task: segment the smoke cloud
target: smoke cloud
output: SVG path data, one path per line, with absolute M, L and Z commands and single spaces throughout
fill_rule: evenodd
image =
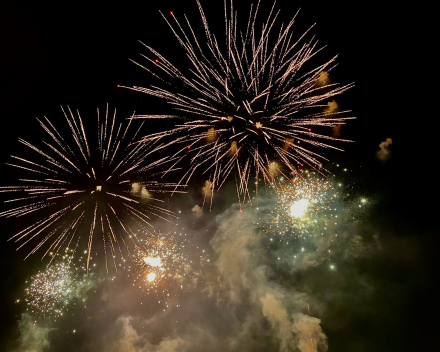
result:
M 344 125 L 343 124 L 340 124 L 336 125 L 336 126 L 332 128 L 332 133 L 333 137 L 337 137 L 336 138 L 340 137 L 341 133 L 341 130 Z
M 16 352 L 38 352 L 46 350 L 50 346 L 48 336 L 51 328 L 44 327 L 37 325 L 35 321 L 34 322 L 29 314 L 22 314 L 21 320 L 19 322 L 18 327 L 19 325 L 20 337 L 18 343 L 19 347 L 13 351 Z
M 139 334 L 133 325 L 133 317 L 121 317 L 116 320 L 115 326 L 118 336 L 117 341 L 111 341 L 106 347 L 105 351 L 118 352 L 170 352 L 183 351 L 187 344 L 186 341 L 180 338 L 165 338 L 157 345 L 152 344 L 147 338 L 146 334 Z
M 323 70 L 317 80 L 316 84 L 319 86 L 325 85 L 329 83 L 329 76 L 328 72 L 324 71 Z
M 206 179 L 205 184 L 202 188 L 202 193 L 204 197 L 208 197 L 208 198 L 212 196 L 212 181 L 211 183 L 208 179 L 207 181 Z
M 200 218 L 203 214 L 203 207 L 202 209 L 199 205 L 195 205 L 191 210 L 193 214 L 196 218 Z
M 295 285 L 294 273 L 306 272 L 323 264 L 326 257 L 321 254 L 331 249 L 337 252 L 339 257 L 348 259 L 364 255 L 377 242 L 367 245 L 360 237 L 356 237 L 348 230 L 339 234 L 340 248 L 336 247 L 331 236 L 310 238 L 317 250 L 303 253 L 294 263 L 291 254 L 281 248 L 273 251 L 278 259 L 285 260 L 283 267 L 290 271 L 288 282 L 279 279 L 277 263 L 268 253 L 267 238 L 264 226 L 258 223 L 260 212 L 271 204 L 261 200 L 258 207 L 245 207 L 242 213 L 236 204 L 215 217 L 210 213 L 205 214 L 201 229 L 195 229 L 191 217 L 183 218 L 181 224 L 188 236 L 195 241 L 206 232 L 205 225 L 209 223 L 214 232 L 209 235 L 210 239 L 203 247 L 209 251 L 209 261 L 198 276 L 197 285 L 190 290 L 183 290 L 169 297 L 166 310 L 151 296 L 145 296 L 125 281 L 123 268 L 112 278 L 88 292 L 84 314 L 76 313 L 72 318 L 60 318 L 60 323 L 48 323 L 56 328 L 42 328 L 34 325 L 29 316 L 20 323 L 21 337 L 14 352 L 24 352 L 54 350 L 72 351 L 85 350 L 119 352 L 181 352 L 232 351 L 249 352 L 258 350 L 279 351 L 322 352 L 328 349 L 326 335 L 323 330 L 320 319 L 310 312 L 310 303 L 313 302 L 314 312 L 325 311 L 320 302 L 310 300 L 309 295 Z M 66 331 L 71 331 L 76 328 L 75 343 L 66 343 Z M 197 218 L 203 214 L 202 208 L 196 205 L 189 209 Z M 329 224 L 328 231 L 334 233 L 333 229 Z M 68 328 L 62 329 L 65 324 Z
M 337 110 L 338 106 L 338 105 L 335 100 L 331 100 L 333 101 L 327 103 L 328 107 L 324 110 L 326 111 L 324 112 L 331 113 Z
M 391 138 L 387 138 L 387 139 L 379 144 L 379 150 L 376 154 L 378 159 L 383 162 L 387 161 L 389 158 L 391 154 L 389 148 L 389 147 L 392 143 L 392 139 Z
M 304 314 L 308 306 L 305 294 L 292 289 L 287 289 L 270 280 L 271 271 L 268 263 L 265 259 L 261 236 L 256 227 L 254 210 L 249 209 L 247 213 L 240 213 L 235 209 L 231 209 L 218 219 L 220 225 L 217 233 L 211 242 L 213 248 L 217 255 L 216 266 L 219 274 L 216 288 L 211 288 L 211 293 L 217 290 L 218 298 L 226 300 L 230 304 L 236 305 L 246 303 L 250 305 L 240 336 L 244 336 L 249 333 L 248 326 L 250 321 L 259 322 L 261 329 L 264 324 L 264 318 L 269 322 L 273 335 L 277 337 L 280 351 L 287 351 L 297 348 L 302 352 L 315 351 L 325 351 L 327 347 L 326 338 L 319 324 L 321 320 Z M 304 344 L 304 336 L 307 336 L 309 344 Z M 286 306 L 290 308 L 288 313 Z
M 141 197 L 142 198 L 151 198 L 151 193 L 140 183 L 136 182 L 131 184 L 131 192 L 133 195 L 137 195 Z

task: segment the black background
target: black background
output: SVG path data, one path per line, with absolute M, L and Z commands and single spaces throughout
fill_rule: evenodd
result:
M 434 265 L 439 246 L 437 220 L 435 139 L 431 138 L 432 122 L 420 109 L 427 104 L 424 92 L 426 88 L 417 77 L 425 77 L 430 69 L 420 64 L 424 21 L 415 7 L 398 7 L 378 2 L 354 2 L 348 3 L 284 1 L 277 3 L 286 21 L 301 7 L 295 30 L 299 35 L 313 23 L 318 23 L 313 31 L 327 48 L 322 55 L 327 59 L 336 54 L 340 54 L 334 75 L 340 83 L 356 82 L 356 87 L 345 93 L 339 103 L 359 118 L 342 129 L 342 136 L 357 142 L 341 146 L 346 150 L 336 155 L 337 160 L 348 165 L 362 165 L 366 175 L 359 180 L 370 195 L 381 195 L 373 218 L 385 233 L 385 240 L 403 247 L 395 249 L 404 259 L 389 258 L 366 268 L 386 282 L 394 282 L 397 288 L 394 292 L 383 292 L 384 298 L 377 305 L 383 311 L 370 320 L 361 318 L 345 333 L 362 335 L 377 351 L 434 349 L 438 324 L 432 320 L 434 316 L 436 271 Z M 152 101 L 141 94 L 117 87 L 118 84 L 148 86 L 149 75 L 127 59 L 139 59 L 139 53 L 145 52 L 138 40 L 145 42 L 169 57 L 177 59 L 180 49 L 158 10 L 167 15 L 172 9 L 177 17 L 184 12 L 195 20 L 199 20 L 195 1 L 162 1 L 88 3 L 0 2 L 0 127 L 1 133 L 0 164 L 8 162 L 10 153 L 18 147 L 18 136 L 38 139 L 38 127 L 35 117 L 60 117 L 59 105 L 68 105 L 83 111 L 95 111 L 97 106 L 104 107 L 107 102 L 127 112 L 148 112 Z M 1 257 L 1 340 L 5 343 L 16 331 L 15 322 L 20 312 L 13 303 L 33 262 L 22 262 L 25 252 L 15 252 L 14 244 L 5 242 L 13 231 L 1 224 L 2 228 Z M 201 1 L 213 30 L 218 27 L 223 34 L 223 5 L 221 1 Z M 379 163 L 375 156 L 379 143 L 387 138 L 393 138 L 392 156 L 386 164 Z M 347 336 L 343 333 L 327 333 L 331 350 L 342 350 Z M 11 184 L 13 176 L 7 166 L 1 166 L 2 185 Z M 239 11 L 247 13 L 250 1 L 237 3 Z M 409 254 L 412 250 L 418 251 L 415 259 Z M 415 247 L 405 249 L 405 243 Z

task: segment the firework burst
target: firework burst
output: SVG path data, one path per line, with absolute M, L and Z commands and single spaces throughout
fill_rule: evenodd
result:
M 273 219 L 270 227 L 269 232 L 276 232 L 283 235 L 289 233 L 294 233 L 298 236 L 302 235 L 313 227 L 325 227 L 325 223 L 331 218 L 337 215 L 338 200 L 341 196 L 341 189 L 330 180 L 326 178 L 318 177 L 315 172 L 300 172 L 300 175 L 292 180 L 281 180 L 278 184 L 277 189 L 277 201 L 271 216 Z
M 135 248 L 132 256 L 133 266 L 129 266 L 129 275 L 133 280 L 133 285 L 140 289 L 144 294 L 155 297 L 168 308 L 168 300 L 179 290 L 183 289 L 184 285 L 190 287 L 196 282 L 198 273 L 196 267 L 200 262 L 202 257 L 199 254 L 197 249 L 192 246 L 185 233 L 179 233 L 177 238 L 168 234 L 155 233 L 149 237 L 146 241 L 143 241 L 143 245 Z
M 130 243 L 123 237 L 128 237 L 134 246 L 140 241 L 131 227 L 135 225 L 150 233 L 152 217 L 158 217 L 169 221 L 176 217 L 173 213 L 154 204 L 160 199 L 154 198 L 154 194 L 176 189 L 174 184 L 167 184 L 145 179 L 145 175 L 152 176 L 152 170 L 163 165 L 163 159 L 148 164 L 146 157 L 157 149 L 154 142 L 132 143 L 138 134 L 142 124 L 132 132 L 131 128 L 132 120 L 116 123 L 116 109 L 112 114 L 107 107 L 104 114 L 98 110 L 97 133 L 93 139 L 88 136 L 79 112 L 72 112 L 70 108 L 62 109 L 66 123 L 64 130 L 55 127 L 48 118 L 37 119 L 46 134 L 48 141 L 43 141 L 41 148 L 20 138 L 20 143 L 32 150 L 34 157 L 22 157 L 12 156 L 14 163 L 8 164 L 28 174 L 20 179 L 21 185 L 0 187 L 0 192 L 14 195 L 4 203 L 19 205 L 0 213 L 1 217 L 22 217 L 26 215 L 34 220 L 28 227 L 14 235 L 11 239 L 21 243 L 18 249 L 31 241 L 35 245 L 28 256 L 44 246 L 45 250 L 43 258 L 49 253 L 53 253 L 51 261 L 63 247 L 70 249 L 83 232 L 87 234 L 87 261 L 86 268 L 88 272 L 94 237 L 98 234 L 102 239 L 107 273 L 110 259 L 116 270 L 119 258 L 125 262 L 123 251 L 128 253 Z M 34 241 L 38 240 L 39 236 L 44 236 L 36 245 Z
M 275 190 L 277 194 L 274 205 L 270 206 L 268 232 L 306 238 L 308 234 L 321 234 L 327 231 L 329 227 L 341 226 L 357 220 L 362 220 L 369 205 L 366 198 L 358 196 L 353 182 L 345 182 L 342 176 L 323 177 L 314 171 L 302 170 L 297 177 L 291 179 L 280 178 Z M 348 170 L 344 168 L 344 173 Z
M 372 202 L 360 196 L 356 185 L 340 175 L 325 179 L 314 171 L 300 171 L 300 176 L 291 180 L 281 179 L 276 190 L 278 196 L 262 202 L 262 212 L 257 221 L 265 227 L 266 236 L 264 237 L 267 247 L 271 249 L 272 257 L 278 263 L 281 271 L 284 264 L 289 263 L 297 267 L 307 267 L 310 263 L 329 262 L 328 269 L 335 270 L 334 260 L 349 257 L 363 248 L 369 251 L 373 245 L 363 241 L 360 235 L 362 224 Z M 344 173 L 348 170 L 344 168 Z
M 278 13 L 273 6 L 267 19 L 257 31 L 257 16 L 260 6 L 251 7 L 245 31 L 240 30 L 237 23 L 238 13 L 225 0 L 225 19 L 226 33 L 224 45 L 217 41 L 217 37 L 210 31 L 203 9 L 197 0 L 206 38 L 199 38 L 185 15 L 186 30 L 173 13 L 164 17 L 187 56 L 189 67 L 181 70 L 154 49 L 145 44 L 150 54 L 143 57 L 149 62 L 144 65 L 136 63 L 160 80 L 158 84 L 146 88 L 134 86 L 128 88 L 163 99 L 171 104 L 177 113 L 169 115 L 138 115 L 137 118 L 155 118 L 180 119 L 172 129 L 145 137 L 143 141 L 153 141 L 168 137 L 174 138 L 168 145 L 178 143 L 183 146 L 173 157 L 177 158 L 176 164 L 187 156 L 189 168 L 179 183 L 186 184 L 197 169 L 202 168 L 212 183 L 211 191 L 220 188 L 231 173 L 235 173 L 237 192 L 241 203 L 251 198 L 248 186 L 253 172 L 258 189 L 259 175 L 263 174 L 264 183 L 273 184 L 278 170 L 284 169 L 290 173 L 296 174 L 299 168 L 305 165 L 321 170 L 324 157 L 312 150 L 316 147 L 336 148 L 326 142 L 339 140 L 321 133 L 322 127 L 340 126 L 353 117 L 346 116 L 347 111 L 338 111 L 327 108 L 330 99 L 354 85 L 328 84 L 328 73 L 335 65 L 336 56 L 313 69 L 306 69 L 310 61 L 322 48 L 317 48 L 317 41 L 313 38 L 307 42 L 302 41 L 308 31 L 297 40 L 293 39 L 292 29 L 295 17 L 287 25 L 282 24 L 276 33 Z
M 27 311 L 35 315 L 60 317 L 69 306 L 74 305 L 80 301 L 85 301 L 86 293 L 93 285 L 91 279 L 84 275 L 84 265 L 74 265 L 73 258 L 73 249 L 65 251 L 62 256 L 60 254 L 54 264 L 32 276 L 29 284 L 25 290 L 25 302 L 27 306 Z

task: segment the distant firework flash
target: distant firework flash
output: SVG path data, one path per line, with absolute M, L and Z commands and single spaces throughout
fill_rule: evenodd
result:
M 299 173 L 298 177 L 291 180 L 284 179 L 280 181 L 277 189 L 278 197 L 261 202 L 263 211 L 257 219 L 257 225 L 262 225 L 266 232 L 265 241 L 271 254 L 281 266 L 286 263 L 306 265 L 311 255 L 314 261 L 329 261 L 335 253 L 341 254 L 341 250 L 349 250 L 354 251 L 360 238 L 357 233 L 360 228 L 356 225 L 365 218 L 366 210 L 372 205 L 355 190 L 355 185 L 351 182 L 345 183 L 343 177 L 333 176 L 325 179 L 314 171 L 305 170 Z M 334 270 L 335 266 L 330 262 L 329 269 Z M 344 168 L 344 173 L 348 170 Z
M 300 236 L 310 228 L 324 225 L 331 217 L 336 216 L 336 203 L 341 194 L 341 189 L 330 180 L 322 177 L 318 177 L 315 172 L 304 171 L 300 173 L 300 176 L 288 181 L 279 182 L 277 203 L 272 213 L 273 218 L 270 227 L 269 232 L 276 232 L 282 234 L 294 232 L 296 235 Z
M 336 56 L 321 65 L 308 70 L 303 68 L 320 50 L 314 37 L 308 42 L 301 41 L 310 29 L 295 41 L 291 30 L 296 16 L 286 25 L 282 24 L 278 33 L 274 32 L 278 13 L 272 8 L 266 21 L 261 28 L 256 21 L 260 5 L 251 8 L 245 32 L 237 28 L 237 12 L 225 2 L 225 45 L 221 45 L 210 31 L 203 9 L 197 0 L 206 38 L 198 38 L 186 16 L 187 31 L 171 11 L 168 18 L 162 14 L 186 54 L 190 66 L 182 71 L 151 47 L 145 44 L 151 54 L 142 56 L 149 62 L 146 66 L 136 63 L 158 79 L 158 84 L 147 87 L 127 87 L 165 100 L 177 110 L 177 115 L 139 115 L 135 118 L 156 119 L 181 119 L 169 130 L 145 136 L 144 141 L 153 141 L 171 137 L 172 141 L 164 143 L 164 147 L 177 143 L 184 146 L 172 156 L 177 159 L 171 168 L 187 156 L 189 168 L 179 182 L 186 185 L 197 168 L 202 168 L 212 183 L 211 192 L 221 187 L 234 169 L 239 202 L 251 201 L 249 186 L 251 173 L 255 172 L 257 188 L 260 172 L 265 182 L 274 185 L 276 170 L 285 169 L 287 173 L 297 174 L 299 168 L 306 164 L 321 171 L 324 157 L 311 150 L 307 149 L 306 145 L 337 149 L 324 140 L 337 141 L 342 140 L 320 133 L 323 127 L 340 127 L 346 120 L 355 118 L 345 116 L 350 111 L 337 111 L 330 99 L 342 93 L 354 85 L 328 84 L 328 73 L 335 65 Z M 273 164 L 274 160 L 280 161 L 281 165 Z
M 58 317 L 62 316 L 69 306 L 74 305 L 85 300 L 86 293 L 92 286 L 91 278 L 84 275 L 84 266 L 76 265 L 72 262 L 73 256 L 73 250 L 68 250 L 65 254 L 45 270 L 39 272 L 31 278 L 29 285 L 25 290 L 25 302 L 27 306 L 27 311 L 33 314 L 45 317 Z
M 101 250 L 105 253 L 107 273 L 109 257 L 116 270 L 117 255 L 125 263 L 122 247 L 128 252 L 129 245 L 124 238 L 127 234 L 135 246 L 140 242 L 131 227 L 136 225 L 149 231 L 151 216 L 168 220 L 176 217 L 173 213 L 151 203 L 159 201 L 154 198 L 154 193 L 167 192 L 167 189 L 175 190 L 175 184 L 160 183 L 144 178 L 153 174 L 151 170 L 163 164 L 163 159 L 147 164 L 147 155 L 155 150 L 154 142 L 132 143 L 137 136 L 142 124 L 133 132 L 129 129 L 133 121 L 116 123 L 116 109 L 112 114 L 107 108 L 103 114 L 98 108 L 97 133 L 94 138 L 88 137 L 79 112 L 73 113 L 69 107 L 62 109 L 66 122 L 63 130 L 56 128 L 48 118 L 37 119 L 50 141 L 43 141 L 42 149 L 20 138 L 20 143 L 32 150 L 33 156 L 20 157 L 12 156 L 15 162 L 8 164 L 28 174 L 19 180 L 23 185 L 0 187 L 0 192 L 13 194 L 15 197 L 4 202 L 21 205 L 0 213 L 1 217 L 21 217 L 33 213 L 33 223 L 12 237 L 17 242 L 22 242 L 18 248 L 35 241 L 37 236 L 44 236 L 28 255 L 34 254 L 42 246 L 46 249 L 43 258 L 50 252 L 55 253 L 52 257 L 51 262 L 63 246 L 69 250 L 79 237 L 88 237 L 86 270 L 89 270 L 94 235 L 100 233 L 103 243 Z
M 177 290 L 191 287 L 197 279 L 198 271 L 198 267 L 201 263 L 202 259 L 197 249 L 193 246 L 184 233 L 180 232 L 175 234 L 176 237 L 159 233 L 154 234 L 151 238 L 147 239 L 141 247 L 136 247 L 133 253 L 133 265 L 129 269 L 129 277 L 133 277 L 133 285 L 139 289 L 145 294 L 150 296 L 154 296 L 167 307 L 169 298 L 175 295 Z

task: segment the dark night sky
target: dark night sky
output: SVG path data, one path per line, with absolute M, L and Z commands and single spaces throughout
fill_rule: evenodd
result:
M 324 329 L 329 337 L 330 351 L 364 351 L 360 347 L 343 345 L 355 335 L 361 337 L 358 341 L 369 341 L 370 351 L 411 351 L 434 350 L 438 326 L 433 309 L 436 305 L 434 292 L 436 273 L 433 261 L 438 258 L 439 239 L 438 233 L 433 164 L 429 123 L 415 108 L 426 103 L 418 100 L 418 87 L 411 83 L 418 45 L 412 42 L 414 21 L 421 21 L 415 12 L 411 13 L 413 25 L 408 25 L 407 18 L 414 9 L 396 8 L 382 2 L 359 2 L 343 3 L 281 0 L 278 5 L 287 20 L 300 7 L 297 29 L 299 34 L 313 23 L 318 23 L 313 31 L 327 48 L 324 57 L 339 54 L 339 64 L 334 74 L 341 83 L 356 82 L 356 87 L 344 94 L 341 103 L 344 108 L 351 109 L 358 118 L 343 129 L 343 136 L 357 142 L 343 147 L 347 151 L 335 155 L 339 162 L 352 165 L 361 165 L 366 172 L 358 180 L 366 194 L 379 200 L 370 218 L 381 233 L 386 252 L 379 260 L 359 262 L 358 272 L 372 277 L 382 290 L 364 309 L 354 312 L 342 306 L 333 308 L 348 316 L 352 315 L 350 327 L 334 332 Z M 128 58 L 137 59 L 142 49 L 139 39 L 169 56 L 179 48 L 158 11 L 184 13 L 198 20 L 196 1 L 161 0 L 152 2 L 63 3 L 20 2 L 0 1 L 0 105 L 1 133 L 0 164 L 6 163 L 20 136 L 32 136 L 37 126 L 35 116 L 59 116 L 59 106 L 68 104 L 83 111 L 110 104 L 126 111 L 148 112 L 150 101 L 138 93 L 118 88 L 117 84 L 147 86 L 149 75 L 130 62 Z M 1 313 L 0 350 L 17 333 L 15 323 L 20 312 L 13 303 L 32 263 L 22 261 L 25 252 L 16 253 L 13 244 L 5 242 L 10 234 L 2 219 L 1 269 Z M 387 138 L 393 138 L 392 156 L 386 164 L 379 163 L 375 156 L 379 143 Z M 209 20 L 222 10 L 222 0 L 201 1 Z M 2 185 L 12 182 L 7 166 L 2 166 Z M 249 0 L 241 0 L 239 10 L 247 12 Z M 357 300 L 348 297 L 349 305 Z

